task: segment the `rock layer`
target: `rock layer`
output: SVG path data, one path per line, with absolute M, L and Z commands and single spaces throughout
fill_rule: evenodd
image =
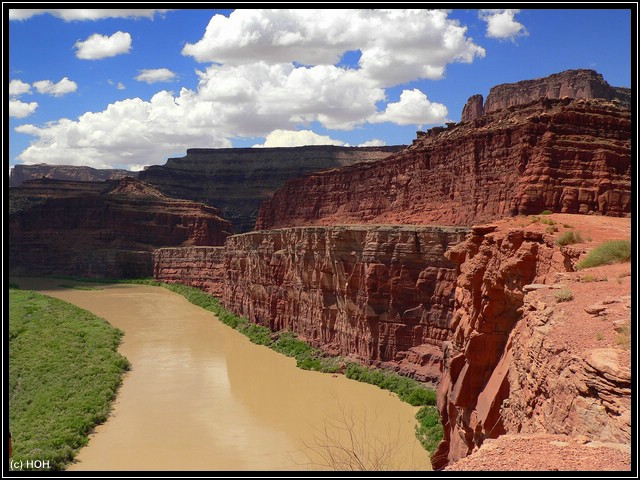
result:
M 199 201 L 220 208 L 223 216 L 231 222 L 235 233 L 242 233 L 253 229 L 260 204 L 289 179 L 317 171 L 350 165 L 359 162 L 369 162 L 382 159 L 406 147 L 402 145 L 383 147 L 356 147 L 314 146 L 279 148 L 253 148 L 189 149 L 186 156 L 181 158 L 170 158 L 164 166 L 152 166 L 141 172 L 138 178 L 154 185 L 168 196 Z
M 26 182 L 20 187 L 12 188 L 10 192 L 13 209 L 9 219 L 10 245 L 10 273 L 37 275 L 59 274 L 104 277 L 131 277 L 150 276 L 152 272 L 151 250 L 161 246 L 190 245 L 221 245 L 229 234 L 230 224 L 218 216 L 219 210 L 196 202 L 172 199 L 163 195 L 151 186 L 133 178 L 105 182 L 71 182 L 48 180 Z
M 622 87 L 613 87 L 606 82 L 602 75 L 593 70 L 585 69 L 563 71 L 559 73 L 550 75 L 546 77 L 495 86 L 491 88 L 483 108 L 484 113 L 489 113 L 513 106 L 525 104 L 543 98 L 561 99 L 565 97 L 577 99 L 591 99 L 598 98 L 611 101 L 616 101 L 630 108 L 631 102 L 631 89 Z
M 224 287 L 224 277 L 225 269 L 224 265 L 225 251 L 224 247 L 197 246 L 199 247 L 183 247 L 161 248 L 153 251 L 153 275 L 156 280 L 167 283 L 177 283 L 198 288 L 218 298 L 223 297 Z
M 495 226 L 474 227 L 467 240 L 451 248 L 446 254 L 458 267 L 454 309 L 451 322 L 451 340 L 443 344 L 443 372 L 438 389 L 438 402 L 445 433 L 434 458 L 434 468 L 439 469 L 468 455 L 489 439 L 508 433 L 537 433 L 582 436 L 589 440 L 624 444 L 630 442 L 630 372 L 628 368 L 628 354 L 619 349 L 601 348 L 582 349 L 569 346 L 578 332 L 558 335 L 557 325 L 566 324 L 565 314 L 556 305 L 539 302 L 536 297 L 556 281 L 558 272 L 571 271 L 582 251 L 574 247 L 557 247 L 549 235 L 520 228 L 501 229 Z
M 629 214 L 631 206 L 630 110 L 602 100 L 542 100 L 487 114 L 471 123 L 435 128 L 419 136 L 411 147 L 384 160 L 315 174 L 290 181 L 262 205 L 256 228 L 265 229 L 290 226 L 344 224 L 430 224 L 469 225 L 511 215 L 538 213 L 546 209 L 566 213 L 595 213 L 616 216 Z
M 440 345 L 447 337 L 455 277 L 453 266 L 443 255 L 446 248 L 464 238 L 466 229 L 428 227 L 335 226 L 325 227 L 297 228 L 255 232 L 229 237 L 226 242 L 225 279 L 223 303 L 227 309 L 273 330 L 290 329 L 310 342 L 334 354 L 351 355 L 361 362 L 392 366 L 421 380 L 434 381 L 439 377 Z
M 9 187 L 15 187 L 19 186 L 26 181 L 47 178 L 45 179 L 75 181 L 97 181 L 116 180 L 127 176 L 132 177 L 137 177 L 138 172 L 133 172 L 121 169 L 97 169 L 86 166 L 64 165 L 53 165 L 45 164 L 25 165 L 19 164 L 14 166 L 10 173 L 9 182 Z

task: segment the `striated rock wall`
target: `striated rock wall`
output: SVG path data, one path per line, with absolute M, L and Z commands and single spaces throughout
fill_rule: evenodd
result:
M 19 186 L 26 181 L 45 178 L 55 180 L 84 181 L 99 181 L 114 180 L 126 177 L 137 177 L 138 173 L 121 169 L 97 169 L 86 166 L 64 165 L 51 165 L 47 164 L 25 165 L 19 164 L 14 166 L 10 173 L 9 182 L 9 187 L 15 187 Z
M 233 224 L 234 232 L 239 233 L 253 230 L 260 204 L 289 179 L 305 175 L 312 172 L 382 159 L 407 147 L 406 146 L 366 147 L 308 146 L 303 147 L 202 149 L 198 148 L 189 149 L 186 156 L 181 158 L 170 158 L 164 166 L 152 166 L 141 172 L 138 178 L 154 185 L 168 196 L 195 200 L 221 208 L 223 216 Z
M 483 116 L 484 112 L 483 100 L 483 96 L 481 94 L 477 94 L 470 97 L 463 108 L 461 116 L 461 122 L 469 122 L 478 119 Z
M 363 362 L 391 366 L 424 381 L 437 381 L 441 356 L 441 342 L 447 339 L 455 275 L 453 264 L 443 256 L 444 250 L 464 237 L 466 230 L 458 228 L 390 226 L 331 226 L 260 231 L 229 237 L 226 242 L 225 277 L 223 303 L 230 311 L 275 330 L 290 329 L 312 343 L 334 354 L 351 355 Z
M 384 160 L 369 164 L 347 167 L 291 180 L 262 205 L 256 226 L 257 230 L 290 226 L 344 224 L 428 224 L 469 225 L 511 215 L 538 213 L 546 209 L 567 213 L 595 213 L 616 216 L 629 214 L 631 207 L 631 111 L 603 100 L 541 100 L 488 114 L 469 123 L 435 128 L 420 134 L 412 146 Z
M 10 192 L 14 208 L 9 217 L 10 271 L 15 274 L 44 275 L 55 274 L 107 277 L 151 276 L 152 272 L 151 251 L 157 247 L 181 245 L 222 245 L 229 234 L 230 224 L 217 215 L 218 210 L 199 203 L 166 197 L 149 185 L 129 177 L 121 180 L 106 182 L 69 182 L 49 180 L 26 182 L 20 187 L 12 188 Z
M 439 469 L 469 455 L 489 439 L 505 434 L 528 433 L 580 435 L 590 441 L 630 443 L 630 385 L 629 354 L 619 349 L 590 347 L 597 339 L 580 340 L 580 331 L 587 323 L 578 319 L 571 323 L 578 313 L 571 313 L 571 319 L 552 301 L 540 302 L 538 291 L 557 287 L 558 272 L 571 271 L 582 250 L 574 247 L 556 247 L 551 235 L 520 228 L 501 229 L 494 226 L 475 226 L 467 240 L 452 247 L 445 255 L 458 265 L 458 272 L 453 315 L 450 323 L 451 339 L 443 344 L 443 371 L 438 389 L 438 403 L 445 434 L 433 460 L 434 468 Z M 571 289 L 594 299 L 593 287 L 585 285 Z M 603 329 L 602 321 L 594 320 L 597 329 Z
M 198 247 L 176 247 L 156 249 L 153 253 L 153 276 L 156 280 L 167 283 L 178 283 L 198 288 L 218 298 L 223 297 L 224 287 L 224 273 L 225 247 L 196 246 Z
M 524 104 L 543 98 L 561 99 L 565 97 L 580 99 L 592 99 L 597 98 L 619 102 L 627 107 L 631 107 L 631 88 L 613 87 L 606 82 L 602 75 L 593 70 L 585 69 L 564 71 L 541 78 L 498 85 L 491 88 L 484 105 L 484 113 L 489 113 L 512 106 Z

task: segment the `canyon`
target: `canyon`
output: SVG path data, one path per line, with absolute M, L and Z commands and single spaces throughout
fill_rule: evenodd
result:
M 116 180 L 128 176 L 133 177 L 137 177 L 138 173 L 122 169 L 98 169 L 86 166 L 66 165 L 32 164 L 19 164 L 12 167 L 9 177 L 9 187 L 17 187 L 21 185 L 26 181 L 44 179 L 91 182 L 97 181 Z
M 631 239 L 631 115 L 629 89 L 609 86 L 596 71 L 573 70 L 540 79 L 495 86 L 486 98 L 474 94 L 463 108 L 463 121 L 420 131 L 410 147 L 304 147 L 264 149 L 189 149 L 186 156 L 140 172 L 139 178 L 104 182 L 28 181 L 10 191 L 10 265 L 13 273 L 103 276 L 153 276 L 159 281 L 192 285 L 220 298 L 225 308 L 273 330 L 290 330 L 327 353 L 394 370 L 438 386 L 438 404 L 445 436 L 432 459 L 435 469 L 454 468 L 495 450 L 501 436 L 519 445 L 537 441 L 585 445 L 602 441 L 624 450 L 630 444 L 630 351 L 619 343 L 618 331 L 630 324 L 630 265 L 595 268 L 596 285 L 574 265 L 604 239 Z M 557 245 L 559 234 L 580 230 L 586 239 L 573 245 Z M 554 293 L 569 288 L 575 297 L 571 302 L 558 303 Z M 574 470 L 579 463 L 562 463 L 558 453 L 558 464 Z
M 130 177 L 104 182 L 79 182 L 48 180 L 36 180 L 23 183 L 20 187 L 10 188 L 9 243 L 10 274 L 47 275 L 73 275 L 121 278 L 152 276 L 152 251 L 159 246 L 176 245 L 222 245 L 231 228 L 230 224 L 219 216 L 219 210 L 196 202 L 166 197 L 150 185 Z
M 256 148 L 226 148 L 216 149 L 196 148 L 188 149 L 185 157 L 168 159 L 165 165 L 149 167 L 139 173 L 139 178 L 154 185 L 168 196 L 199 201 L 221 209 L 223 217 L 232 223 L 234 232 L 241 233 L 253 230 L 260 205 L 288 180 L 316 171 L 341 167 L 361 162 L 375 162 L 403 149 L 406 145 L 374 147 L 341 147 L 322 146 Z
M 262 204 L 255 229 L 269 229 L 290 226 L 370 223 L 428 225 L 469 225 L 507 216 L 539 213 L 545 209 L 563 213 L 594 213 L 617 216 L 629 214 L 631 207 L 631 118 L 629 109 L 601 99 L 551 99 L 543 98 L 527 104 L 514 106 L 491 113 L 469 123 L 437 127 L 418 135 L 412 146 L 401 152 L 378 162 L 317 173 L 290 181 Z

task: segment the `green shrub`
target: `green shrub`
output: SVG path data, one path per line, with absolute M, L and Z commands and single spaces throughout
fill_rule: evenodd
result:
M 574 244 L 583 242 L 583 239 L 580 233 L 581 232 L 570 231 L 564 232 L 557 238 L 556 243 L 557 245 L 562 246 Z
M 550 219 L 541 219 L 540 222 L 541 223 L 548 225 L 555 225 L 555 221 L 554 220 L 549 218 Z
M 557 290 L 554 294 L 555 299 L 558 303 L 563 302 L 565 302 L 573 300 L 573 294 L 570 290 L 566 289 L 560 289 L 562 290 Z
M 628 240 L 613 240 L 602 244 L 590 251 L 584 259 L 577 263 L 576 268 L 577 270 L 608 264 L 620 263 L 623 262 L 630 261 L 631 257 L 631 242 Z
M 416 427 L 416 435 L 423 447 L 430 452 L 432 457 L 438 445 L 444 436 L 443 428 L 440 420 L 440 416 L 438 410 L 435 406 L 425 406 L 420 409 L 416 415 L 416 419 L 418 420 L 418 424 Z
M 549 210 L 545 210 L 541 212 L 540 215 L 551 215 L 553 212 Z

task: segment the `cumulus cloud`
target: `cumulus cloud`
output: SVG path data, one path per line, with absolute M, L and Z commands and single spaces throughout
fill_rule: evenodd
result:
M 112 103 L 101 112 L 87 113 L 75 119 L 63 119 L 43 125 L 22 125 L 16 130 L 36 137 L 18 159 L 24 163 L 57 163 L 90 164 L 95 167 L 121 166 L 163 163 L 167 156 L 194 146 L 229 147 L 233 138 L 266 137 L 263 146 L 300 142 L 344 142 L 316 134 L 308 129 L 313 123 L 332 130 L 350 130 L 370 123 L 391 122 L 399 125 L 441 123 L 447 115 L 447 107 L 429 99 L 418 89 L 406 89 L 398 101 L 384 106 L 387 86 L 423 78 L 439 78 L 450 62 L 471 62 L 485 52 L 466 36 L 466 27 L 447 17 L 447 12 L 418 10 L 362 11 L 319 11 L 309 14 L 306 10 L 266 11 L 236 11 L 226 20 L 219 16 L 213 17 L 201 41 L 186 46 L 183 53 L 212 64 L 198 72 L 198 84 L 196 89 L 181 88 L 179 92 L 160 91 L 149 100 L 134 98 Z M 352 68 L 335 65 L 347 51 L 361 51 L 360 63 Z
M 345 142 L 333 139 L 328 136 L 319 135 L 310 130 L 301 130 L 297 131 L 277 129 L 267 135 L 263 144 L 259 144 L 253 145 L 254 148 L 261 147 L 288 147 L 312 145 L 329 145 L 344 146 Z
M 66 76 L 58 82 L 54 84 L 51 80 L 44 80 L 38 81 L 33 83 L 33 86 L 39 93 L 52 95 L 57 97 L 76 91 L 78 87 L 75 81 L 69 80 Z
M 10 81 L 9 86 L 9 96 L 15 97 L 19 96 L 23 94 L 27 94 L 31 93 L 31 88 L 30 84 L 23 82 L 19 79 L 15 79 Z
M 9 102 L 9 116 L 16 118 L 24 118 L 32 114 L 36 110 L 38 106 L 38 102 L 34 102 L 26 103 L 12 98 Z
M 124 84 L 122 82 L 118 82 L 117 84 L 112 80 L 110 79 L 106 82 L 110 85 L 115 85 L 118 90 L 123 90 L 126 88 Z
M 487 23 L 487 29 L 486 33 L 487 37 L 501 39 L 510 39 L 514 41 L 515 37 L 529 35 L 524 25 L 515 20 L 515 15 L 521 11 L 518 9 L 484 9 L 479 11 L 479 17 Z
M 166 68 L 162 68 L 158 69 L 146 69 L 140 70 L 139 75 L 135 77 L 135 80 L 141 81 L 150 84 L 158 82 L 167 82 L 172 81 L 176 77 L 175 73 Z
M 296 62 L 305 65 L 335 65 L 344 53 L 353 50 L 361 50 L 359 65 L 364 77 L 374 80 L 382 87 L 422 78 L 437 79 L 442 78 L 447 64 L 453 62 L 472 62 L 474 58 L 484 56 L 486 51 L 466 36 L 466 27 L 461 26 L 458 21 L 447 18 L 448 12 L 439 10 L 342 10 L 322 9 L 266 10 L 235 10 L 229 17 L 215 15 L 208 24 L 203 38 L 194 44 L 187 44 L 183 49 L 183 54 L 192 56 L 200 62 L 213 62 L 225 64 L 241 64 L 262 61 L 272 64 Z
M 26 20 L 34 16 L 44 14 L 49 14 L 67 21 L 97 20 L 108 18 L 141 18 L 139 17 L 153 18 L 157 13 L 161 14 L 170 11 L 161 9 L 9 9 L 9 20 Z
M 98 34 L 93 34 L 84 41 L 78 41 L 74 46 L 77 48 L 76 57 L 80 59 L 91 60 L 95 60 L 127 53 L 130 52 L 132 40 L 130 33 L 119 31 L 110 36 Z
M 418 89 L 412 90 L 404 90 L 401 94 L 398 102 L 388 104 L 384 112 L 376 114 L 368 120 L 372 123 L 391 122 L 400 125 L 419 125 L 445 123 L 448 110 L 445 105 L 429 101 L 426 95 Z
M 365 147 L 382 146 L 386 146 L 386 142 L 382 140 L 374 138 L 368 141 L 366 141 L 358 145 L 358 147 Z

